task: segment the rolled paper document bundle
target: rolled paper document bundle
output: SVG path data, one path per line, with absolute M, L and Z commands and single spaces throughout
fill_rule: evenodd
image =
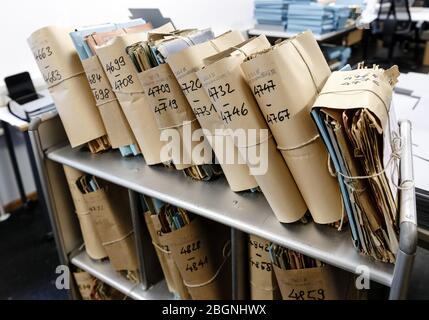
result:
M 269 41 L 264 37 L 258 37 L 226 51 L 205 59 L 206 66 L 196 73 L 198 77 L 224 123 L 227 128 L 231 129 L 230 134 L 235 137 L 235 143 L 241 155 L 247 162 L 258 184 L 275 214 L 280 222 L 291 223 L 300 220 L 306 212 L 307 208 L 297 187 L 283 159 L 277 149 L 271 133 L 260 112 L 257 104 L 244 78 L 240 66 L 246 55 L 269 48 Z
M 340 220 L 342 216 L 342 202 L 336 178 L 329 173 L 327 164 L 328 160 L 328 154 L 310 114 L 312 106 L 317 96 L 330 74 L 330 70 L 316 41 L 311 32 L 307 31 L 298 35 L 291 40 L 287 40 L 268 49 L 249 56 L 241 66 L 251 90 L 276 141 L 277 145 L 304 199 L 315 222 L 321 224 L 329 224 Z
M 92 93 L 85 76 L 83 68 L 69 35 L 70 29 L 51 26 L 36 30 L 28 39 L 28 43 L 32 51 L 38 66 L 49 89 L 52 98 L 55 103 L 60 117 L 65 129 L 68 138 L 72 147 L 76 147 L 87 143 L 92 152 L 96 152 L 108 149 L 110 145 L 106 135 L 106 131 L 96 106 Z
M 196 73 L 204 65 L 203 60 L 208 57 L 237 44 L 241 43 L 244 39 L 241 33 L 237 31 L 230 31 L 212 40 L 189 47 L 169 56 L 167 61 L 180 85 L 181 89 L 190 105 L 193 112 L 204 132 L 221 166 L 227 180 L 232 190 L 236 192 L 251 189 L 257 187 L 256 181 L 250 174 L 248 166 L 242 159 L 230 136 L 228 135 L 216 135 L 216 129 L 225 129 L 225 126 L 220 118 L 197 76 Z M 226 153 L 232 151 L 235 161 L 227 162 Z M 225 147 L 231 146 L 231 150 Z

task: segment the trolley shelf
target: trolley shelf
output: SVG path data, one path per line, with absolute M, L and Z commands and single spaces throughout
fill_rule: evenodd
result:
M 183 208 L 202 216 L 251 234 L 257 235 L 279 244 L 353 273 L 357 272 L 357 267 L 366 266 L 370 272 L 370 279 L 387 286 L 392 286 L 394 265 L 375 261 L 369 257 L 359 254 L 353 246 L 347 226 L 340 232 L 332 227 L 311 223 L 304 225 L 299 223 L 290 225 L 284 225 L 278 222 L 263 195 L 258 193 L 236 193 L 232 192 L 223 177 L 211 182 L 200 182 L 194 181 L 176 170 L 158 166 L 147 167 L 142 157 L 124 158 L 116 151 L 96 155 L 67 146 L 57 148 L 48 152 L 47 157 L 56 162 L 67 165 L 143 194 L 150 196 Z M 111 283 L 105 276 L 106 282 Z
M 143 290 L 140 285 L 131 282 L 120 275 L 113 269 L 108 261 L 94 261 L 87 255 L 85 251 L 82 251 L 71 258 L 71 263 L 77 267 L 83 270 L 126 295 L 137 300 L 168 300 L 173 298 L 173 295 L 169 292 L 166 284 L 164 280 L 154 285 L 147 290 Z

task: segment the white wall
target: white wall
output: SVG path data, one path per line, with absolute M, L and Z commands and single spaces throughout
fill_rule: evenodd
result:
M 39 77 L 40 75 L 26 42 L 29 35 L 38 28 L 48 25 L 61 25 L 75 27 L 107 22 L 127 21 L 129 16 L 128 8 L 159 8 L 164 16 L 171 18 L 177 28 L 202 27 L 211 27 L 218 34 L 229 29 L 245 30 L 251 27 L 253 23 L 253 0 L 60 0 L 40 0 L 36 1 L 22 0 L 13 0 L 9 1 L 1 1 L 0 10 L 0 32 L 2 44 L 2 49 L 0 53 L 0 82 L 5 76 L 27 70 L 31 73 L 34 78 Z
M 59 25 L 75 27 L 106 22 L 118 22 L 128 20 L 129 14 L 128 8 L 159 8 L 164 16 L 171 18 L 177 28 L 204 27 L 211 27 L 217 35 L 230 29 L 246 30 L 253 25 L 253 0 L 110 0 L 40 0 L 36 1 L 24 0 L 0 1 L 0 39 L 2 43 L 0 53 L 0 95 L 3 91 L 3 77 L 24 71 L 29 71 L 36 83 L 40 84 L 40 74 L 29 49 L 26 40 L 31 33 L 37 29 L 47 25 Z M 19 198 L 4 142 L 4 137 L 0 137 L 0 196 L 5 204 Z M 16 136 L 17 151 L 21 170 L 23 174 L 25 187 L 27 193 L 35 190 L 28 159 L 25 150 L 25 145 L 20 137 Z

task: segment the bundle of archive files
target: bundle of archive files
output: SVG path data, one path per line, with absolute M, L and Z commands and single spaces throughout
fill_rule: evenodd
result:
M 150 209 L 145 215 L 145 220 L 163 272 L 169 291 L 174 294 L 176 298 L 184 300 L 218 300 L 231 299 L 231 269 L 229 228 L 225 226 L 192 214 L 183 209 L 162 202 L 156 199 L 146 197 L 144 201 Z
M 83 244 L 89 257 L 95 260 L 100 260 L 109 259 L 112 268 L 127 279 L 135 283 L 139 282 L 139 269 L 132 222 L 130 204 L 128 200 L 128 191 L 124 188 L 102 181 L 93 176 L 85 174 L 78 170 L 64 165 L 64 171 L 72 198 L 82 234 Z
M 312 33 L 308 31 L 272 46 L 264 35 L 246 40 L 240 32 L 230 31 L 215 37 L 211 30 L 176 30 L 170 23 L 157 29 L 134 32 L 121 31 L 115 36 L 92 32 L 91 39 L 104 38 L 107 42 L 96 46 L 94 59 L 106 84 L 115 95 L 115 112 L 122 114 L 124 123 L 134 137 L 147 165 L 163 165 L 172 167 L 197 180 L 210 180 L 223 172 L 230 188 L 235 192 L 260 191 L 265 197 L 276 218 L 282 223 L 303 223 L 310 216 L 315 223 L 342 229 L 346 224 L 350 228 L 354 245 L 361 252 L 384 262 L 394 262 L 398 235 L 397 180 L 388 170 L 397 168 L 398 150 L 386 137 L 396 130 L 388 125 L 392 88 L 395 82 L 393 69 L 385 71 L 377 68 L 351 70 L 332 73 Z M 94 130 L 99 123 L 104 126 L 82 66 L 67 30 L 55 27 L 48 27 L 35 31 L 28 41 L 34 53 L 49 46 L 51 55 L 45 55 L 49 63 L 37 61 L 42 72 L 58 73 L 50 87 L 72 147 L 81 146 L 107 133 Z M 347 109 L 347 120 L 340 125 L 352 125 L 347 142 L 352 163 L 356 164 L 348 173 L 341 169 L 338 154 L 330 144 L 329 133 L 324 127 L 327 117 L 322 113 L 329 109 Z M 205 157 L 191 157 L 198 141 L 187 142 L 185 138 L 203 128 L 204 140 L 210 151 Z M 163 153 L 168 142 L 159 138 L 173 129 L 178 138 L 180 154 L 192 160 L 185 161 L 175 153 Z M 213 155 L 218 160 L 223 158 L 227 144 L 233 146 L 226 151 L 235 160 L 231 163 L 219 160 L 220 168 L 213 164 Z M 255 133 L 254 140 L 237 138 L 236 132 Z M 355 115 L 350 113 L 352 109 L 362 110 Z M 376 162 L 368 160 L 371 156 L 378 157 Z
M 346 25 L 348 19 L 350 15 L 350 10 L 348 6 L 317 3 L 315 2 L 308 2 L 306 3 L 293 3 L 289 5 L 287 19 L 288 22 L 287 27 L 287 32 L 301 32 L 305 30 L 310 30 L 316 34 L 323 34 L 325 33 L 343 29 Z
M 128 297 L 114 288 L 101 281 L 101 280 L 94 277 L 85 271 L 78 268 L 77 267 L 73 274 L 75 280 L 82 300 L 124 300 Z
M 253 300 L 326 300 L 347 299 L 360 300 L 368 298 L 367 292 L 356 289 L 354 276 L 345 271 L 326 264 L 318 260 L 295 251 L 273 243 L 267 240 L 254 235 L 248 235 L 249 282 L 250 286 L 249 294 L 249 298 Z

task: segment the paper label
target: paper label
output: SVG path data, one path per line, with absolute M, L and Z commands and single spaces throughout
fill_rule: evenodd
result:
M 71 30 L 51 27 L 45 27 L 33 33 L 28 40 L 29 45 L 37 64 L 48 87 L 51 87 L 76 74 L 83 72 L 81 64 L 71 41 L 68 37 Z
M 227 57 L 216 63 L 205 68 L 197 73 L 200 80 L 210 99 L 216 108 L 221 119 L 226 127 L 233 130 L 242 129 L 253 129 L 258 131 L 262 129 L 268 129 L 266 124 L 259 111 L 258 107 L 245 82 L 239 66 L 243 58 L 241 57 Z M 256 144 L 261 143 L 260 135 L 257 134 Z M 241 147 L 247 147 L 247 141 L 245 145 L 238 145 Z
M 300 44 L 304 37 L 300 36 L 277 46 L 245 62 L 241 65 L 248 83 L 269 126 L 279 148 L 310 211 L 315 222 L 323 224 L 335 222 L 341 220 L 342 204 L 337 179 L 330 175 L 327 164 L 328 154 L 322 141 L 318 136 L 317 128 L 310 115 L 312 105 L 317 96 L 319 86 L 325 82 L 329 75 L 330 71 L 316 41 L 311 42 L 305 46 Z M 313 64 L 317 63 L 320 67 L 311 71 L 308 67 L 307 63 L 303 58 L 304 53 Z M 318 180 L 319 186 L 313 183 Z M 320 185 L 325 186 L 321 191 Z M 326 64 L 326 68 L 321 67 Z
M 228 257 L 223 255 L 227 253 L 229 248 L 225 248 L 229 235 L 227 228 L 208 220 L 197 217 L 191 223 L 180 229 L 167 234 L 163 234 L 161 238 L 163 243 L 168 244 L 174 260 L 191 295 L 194 300 L 201 299 L 228 299 L 230 294 L 227 275 L 230 275 L 230 267 Z
M 109 81 L 99 61 L 97 56 L 93 56 L 88 59 L 81 61 L 84 69 L 92 92 L 97 106 L 104 104 L 108 102 L 116 100 L 116 96 L 112 91 Z
M 138 269 L 138 265 L 134 240 L 133 228 L 127 191 L 126 189 L 110 184 L 108 184 L 108 195 L 105 189 L 101 189 L 84 195 L 86 201 L 89 207 L 90 213 L 94 220 L 97 231 L 106 250 L 113 267 L 117 270 L 131 270 L 133 271 Z
M 248 244 L 249 248 L 249 274 L 251 289 L 251 300 L 259 300 L 260 298 L 272 300 L 277 298 L 280 296 L 279 292 L 279 288 L 275 279 L 273 266 L 269 254 L 270 241 L 261 238 L 253 235 L 249 235 L 249 240 Z
M 155 116 L 160 129 L 171 128 L 176 128 L 182 126 L 183 122 L 194 121 L 195 118 L 191 111 L 189 104 L 182 92 L 178 83 L 168 64 L 163 64 L 138 74 L 151 109 Z
M 339 71 L 332 73 L 315 103 L 312 107 L 325 107 L 337 109 L 353 109 L 366 108 L 373 112 L 379 119 L 384 131 L 388 124 L 387 120 L 392 94 L 392 88 L 383 74 L 384 70 L 364 69 L 358 69 L 350 71 Z
M 160 159 L 162 147 L 167 143 L 160 140 L 160 133 L 153 114 L 148 105 L 139 80 L 138 81 L 136 70 L 130 58 L 125 54 L 125 48 L 129 45 L 144 39 L 141 39 L 147 35 L 141 34 L 129 34 L 116 38 L 111 44 L 97 48 L 97 54 L 100 60 L 130 126 L 148 165 L 158 164 L 165 161 L 166 162 L 171 159 Z
M 82 66 L 69 34 L 70 30 L 56 27 L 46 27 L 34 32 L 28 40 L 31 49 L 41 72 L 48 87 L 53 100 L 55 103 L 59 114 L 72 147 L 76 147 L 106 135 L 106 132 L 89 87 L 84 75 Z
M 317 268 L 313 268 L 293 270 L 284 270 L 274 266 L 276 277 L 279 284 L 283 300 L 333 300 L 345 298 L 343 294 L 345 285 L 336 279 L 334 275 L 334 271 L 330 266 L 326 266 Z

